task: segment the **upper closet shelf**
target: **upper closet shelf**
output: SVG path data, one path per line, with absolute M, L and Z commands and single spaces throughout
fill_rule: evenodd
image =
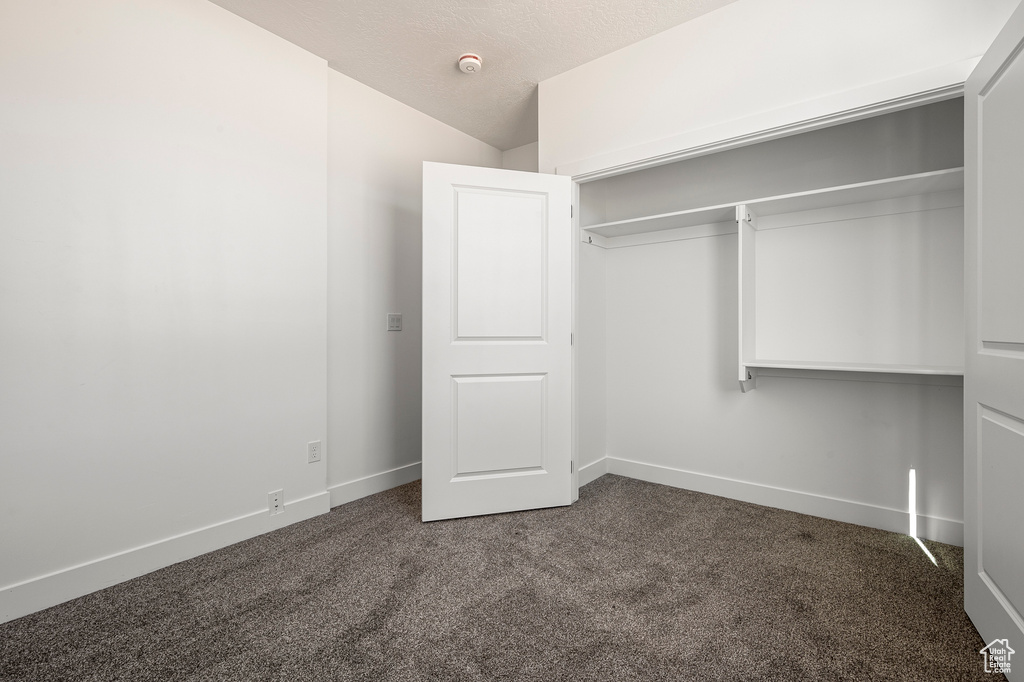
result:
M 743 202 L 760 216 L 794 213 L 832 207 L 913 196 L 931 194 L 964 188 L 963 168 L 961 167 L 847 185 L 772 197 Z
M 719 223 L 735 221 L 735 204 L 731 204 L 698 208 L 603 223 L 584 227 L 585 232 L 605 237 L 615 237 Z
M 742 204 L 760 216 L 768 216 L 795 213 L 839 206 L 938 193 L 962 188 L 964 183 L 962 167 L 866 182 L 704 207 L 583 226 L 583 241 L 589 241 L 591 236 L 599 237 L 598 244 L 612 246 L 616 241 L 624 245 L 631 243 L 648 243 L 662 240 L 615 240 L 615 238 L 648 233 L 670 231 L 676 236 L 681 229 L 731 222 L 735 228 L 735 207 Z

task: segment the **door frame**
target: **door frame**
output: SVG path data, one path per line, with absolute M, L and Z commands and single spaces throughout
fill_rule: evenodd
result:
M 577 315 L 581 290 L 579 283 L 580 215 L 579 201 L 580 193 L 579 181 L 572 177 L 570 198 L 571 214 L 571 237 L 573 242 L 571 253 L 572 272 L 570 282 L 571 287 L 570 324 L 572 337 L 570 362 L 571 372 L 571 428 L 571 492 L 570 499 L 573 504 L 579 500 L 579 472 L 580 468 L 579 445 L 580 440 L 579 421 L 579 401 L 578 378 L 580 374 L 576 339 L 577 331 Z

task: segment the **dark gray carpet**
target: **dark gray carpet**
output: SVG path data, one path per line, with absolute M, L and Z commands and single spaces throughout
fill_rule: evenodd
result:
M 423 524 L 419 521 L 420 491 L 418 482 L 336 508 L 331 513 L 176 565 L 0 626 L 0 680 L 248 680 L 730 680 L 998 680 L 1001 676 L 984 676 L 978 651 L 984 644 L 962 610 L 962 549 L 928 542 L 940 565 L 936 568 L 909 537 L 608 475 L 583 488 L 573 507 Z

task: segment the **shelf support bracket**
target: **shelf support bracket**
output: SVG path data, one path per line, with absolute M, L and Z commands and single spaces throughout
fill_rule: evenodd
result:
M 756 388 L 757 368 L 747 367 L 746 362 L 755 357 L 755 284 L 754 245 L 756 237 L 757 217 L 751 207 L 744 204 L 736 205 L 736 219 L 738 231 L 738 307 L 739 314 L 738 327 L 738 376 L 741 392 L 746 393 Z
M 745 393 L 755 389 L 756 388 L 757 372 L 757 368 L 746 368 L 746 379 L 741 379 L 739 383 L 741 392 Z

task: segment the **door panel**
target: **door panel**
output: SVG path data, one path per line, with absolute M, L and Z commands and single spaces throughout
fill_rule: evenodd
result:
M 1024 422 L 982 408 L 978 450 L 980 499 L 984 501 L 981 511 L 981 565 L 994 586 L 1011 604 L 1024 605 L 1024 582 L 1019 578 L 1024 566 L 1024 530 L 1019 517 L 1007 517 L 1005 512 L 1019 495 L 1021 484 L 1024 480 Z
M 455 413 L 455 437 L 453 477 L 533 473 L 544 471 L 546 443 L 544 411 L 546 375 L 512 375 L 503 376 L 454 377 Z
M 457 250 L 456 287 L 457 339 L 491 338 L 543 340 L 546 255 L 546 194 L 456 188 L 455 242 Z
M 1024 56 L 1024 8 L 1018 8 L 967 82 L 965 92 L 965 300 L 967 331 L 965 386 L 965 608 L 986 643 L 998 639 L 1014 651 L 1024 652 L 1024 525 L 1024 418 L 1024 270 L 1020 265 L 1024 250 L 1024 221 L 1018 202 L 1024 178 L 1020 162 L 1024 155 Z M 1010 659 L 1010 680 L 1024 679 L 1024 659 Z
M 979 130 L 982 134 L 980 156 L 984 169 L 988 170 L 984 177 L 984 191 L 980 194 L 981 214 L 985 220 L 985 237 L 981 242 L 981 266 L 984 276 L 981 280 L 981 319 L 982 339 L 986 342 L 1020 342 L 1024 337 L 1024 269 L 1020 264 L 1024 249 L 1024 231 L 1021 227 L 1020 208 L 1017 204 L 1022 180 L 1019 170 L 1021 161 L 1022 113 L 1024 109 L 1024 57 L 1016 54 L 1003 65 L 1003 70 L 985 84 L 983 96 L 978 100 Z M 994 224 L 1017 225 L 1016 229 L 990 229 Z
M 571 454 L 571 180 L 564 177 L 426 162 L 424 169 L 423 248 L 423 521 L 569 504 L 573 498 Z

